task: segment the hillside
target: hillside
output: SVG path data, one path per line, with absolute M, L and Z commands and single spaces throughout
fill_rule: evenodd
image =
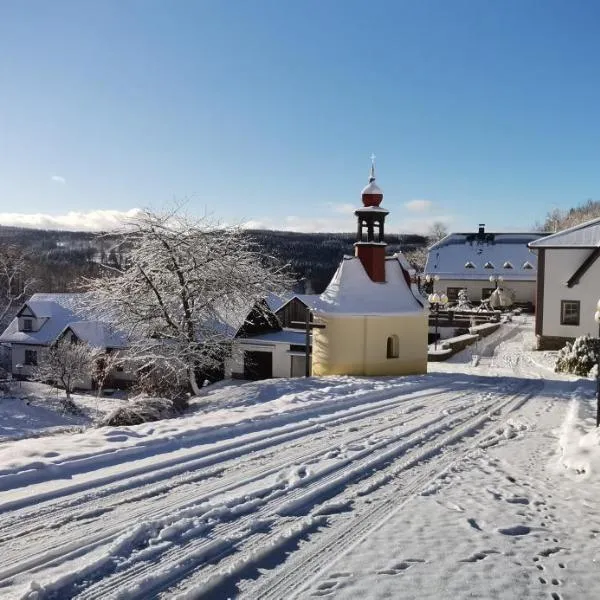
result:
M 541 231 L 549 231 L 554 232 L 563 230 L 577 225 L 584 222 L 600 217 L 600 201 L 590 199 L 568 210 L 562 210 L 556 209 L 552 211 L 548 212 L 542 224 L 537 224 L 537 228 Z
M 118 237 L 102 236 L 89 232 L 53 231 L 0 226 L 0 244 L 16 245 L 29 255 L 31 270 L 38 282 L 36 287 L 39 291 L 60 292 L 73 290 L 81 276 L 93 276 L 97 271 L 99 262 L 118 264 L 122 261 L 115 248 Z M 353 253 L 354 233 L 303 233 L 261 230 L 249 230 L 248 234 L 268 253 L 291 265 L 299 280 L 298 292 L 321 292 L 330 280 L 342 256 Z M 408 234 L 388 234 L 387 239 L 390 252 L 424 247 L 427 239 L 423 236 Z

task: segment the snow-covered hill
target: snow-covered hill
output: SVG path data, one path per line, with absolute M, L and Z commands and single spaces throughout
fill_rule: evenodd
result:
M 507 324 L 501 334 L 478 350 L 483 355 L 477 367 L 466 353 L 425 376 L 398 378 L 337 378 L 280 380 L 216 387 L 196 403 L 194 413 L 183 418 L 125 428 L 108 428 L 0 444 L 0 598 L 47 598 L 308 598 L 595 598 L 597 537 L 600 533 L 598 437 L 592 423 L 593 382 L 555 375 L 530 350 L 531 323 Z

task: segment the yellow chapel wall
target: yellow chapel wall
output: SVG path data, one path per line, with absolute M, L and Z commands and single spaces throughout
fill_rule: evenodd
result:
M 427 361 L 428 317 L 425 311 L 421 314 L 392 316 L 328 317 L 319 317 L 318 322 L 325 324 L 325 329 L 313 329 L 313 345 L 312 372 L 314 376 L 331 375 L 399 375 L 427 373 Z M 399 357 L 387 359 L 387 338 L 396 334 L 399 339 Z

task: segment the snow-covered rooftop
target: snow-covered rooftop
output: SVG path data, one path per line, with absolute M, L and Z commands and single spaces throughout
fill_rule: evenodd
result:
M 554 247 L 579 248 L 592 248 L 600 246 L 600 217 L 553 234 L 538 240 L 533 241 L 528 245 L 532 248 L 550 248 Z
M 359 258 L 353 257 L 344 257 L 327 288 L 319 298 L 313 308 L 316 313 L 355 316 L 360 316 L 413 314 L 422 312 L 424 309 L 413 293 L 405 278 L 403 269 L 397 257 L 387 257 L 385 263 L 386 283 L 377 283 L 372 281 L 365 270 Z
M 90 346 L 98 348 L 123 348 L 127 346 L 127 339 L 125 335 L 115 330 L 109 324 L 99 321 L 81 321 L 70 323 L 64 330 L 71 330 L 76 336 L 80 340 L 89 344 Z
M 429 274 L 437 274 L 446 279 L 455 279 L 472 280 L 487 279 L 491 275 L 501 275 L 508 280 L 535 280 L 537 271 L 537 257 L 527 246 L 545 235 L 538 232 L 529 233 L 452 233 L 433 245 L 429 250 L 425 271 Z
M 82 312 L 82 301 L 85 294 L 75 293 L 51 294 L 39 293 L 32 296 L 25 306 L 29 308 L 36 318 L 42 320 L 41 327 L 36 331 L 19 331 L 19 325 L 18 318 L 14 318 L 0 337 L 0 342 L 39 345 L 47 345 L 55 341 L 63 330 L 72 322 L 81 321 L 83 317 Z
M 38 320 L 39 329 L 35 331 L 19 331 L 19 321 L 16 316 L 0 336 L 0 342 L 39 345 L 48 345 L 56 341 L 63 332 L 69 329 L 81 340 L 86 342 L 95 347 L 110 348 L 126 347 L 127 343 L 125 336 L 112 328 L 110 324 L 93 319 L 84 304 L 85 293 L 62 293 L 58 294 L 36 293 L 24 305 L 20 312 L 28 308 Z

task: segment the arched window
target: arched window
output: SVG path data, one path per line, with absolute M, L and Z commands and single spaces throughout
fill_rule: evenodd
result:
M 393 335 L 387 338 L 387 358 L 389 359 L 394 358 L 398 358 L 399 354 L 399 340 L 397 335 Z

